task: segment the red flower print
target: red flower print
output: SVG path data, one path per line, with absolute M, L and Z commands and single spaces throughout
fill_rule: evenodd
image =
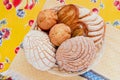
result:
M 5 5 L 7 10 L 10 10 L 12 8 L 12 4 L 10 3 L 9 3 Z
M 7 10 L 10 10 L 12 8 L 12 4 L 8 1 L 10 0 L 3 0 L 3 3 Z
M 5 5 L 9 3 L 9 0 L 3 0 L 3 4 Z
M 92 10 L 93 12 L 98 13 L 99 12 L 98 8 L 93 8 Z
M 29 20 L 29 26 L 32 26 L 34 22 L 34 20 Z
M 17 54 L 20 48 L 21 47 L 16 47 L 15 50 L 16 55 Z

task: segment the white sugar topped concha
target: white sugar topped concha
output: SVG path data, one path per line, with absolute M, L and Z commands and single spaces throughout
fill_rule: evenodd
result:
M 32 30 L 30 31 L 29 31 L 27 35 L 25 37 L 23 43 L 23 47 L 25 52 L 25 56 L 26 56 L 28 61 L 31 65 L 37 69 L 44 71 L 49 69 L 54 66 L 56 61 L 55 58 L 55 49 L 53 45 L 53 43 L 52 45 L 47 34 L 44 32 L 42 31 Z
M 85 26 L 82 26 L 85 28 L 86 34 L 86 35 L 92 39 L 94 40 L 92 41 L 94 41 L 96 45 L 98 45 L 103 42 L 104 38 L 105 30 L 105 24 L 102 18 L 103 17 L 101 17 L 97 14 L 93 12 L 86 8 L 80 7 L 79 8 L 79 20 L 85 24 Z

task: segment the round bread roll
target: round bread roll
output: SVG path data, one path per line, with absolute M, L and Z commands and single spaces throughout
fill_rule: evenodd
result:
M 54 45 L 58 46 L 63 42 L 71 37 L 71 32 L 70 28 L 66 25 L 62 23 L 58 24 L 56 24 L 56 25 L 52 27 L 49 33 L 49 36 L 51 41 Z
M 40 29 L 41 28 L 43 30 L 48 30 L 57 23 L 58 17 L 57 16 L 57 12 L 55 10 L 51 9 L 45 9 L 47 10 L 40 11 L 40 12 L 37 18 L 37 23 Z

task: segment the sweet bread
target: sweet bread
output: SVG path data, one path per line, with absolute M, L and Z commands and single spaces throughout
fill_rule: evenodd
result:
M 51 73 L 63 76 L 72 76 L 81 74 L 85 72 L 90 69 L 102 53 L 101 53 L 103 49 L 103 44 L 104 40 L 105 32 L 106 27 L 103 19 L 98 14 L 94 13 L 88 9 L 83 7 L 80 7 L 76 5 L 72 4 L 67 4 L 69 5 L 65 5 L 57 7 L 51 9 L 47 9 L 48 13 L 50 13 L 49 15 L 45 16 L 47 20 L 44 21 L 39 23 L 40 19 L 39 17 L 37 19 L 37 24 L 34 25 L 38 27 L 42 30 L 35 30 L 35 28 L 28 33 L 24 39 L 23 43 L 24 47 L 25 54 L 29 63 L 39 70 L 51 72 Z M 52 14 L 54 14 L 54 12 L 56 13 L 57 17 L 53 16 L 52 18 L 51 15 Z M 38 16 L 39 16 L 42 14 L 40 12 Z M 55 11 L 52 13 L 51 10 Z M 51 17 L 51 19 L 47 18 L 50 17 Z M 45 32 L 47 29 L 47 33 Z M 54 20 L 54 25 L 53 23 Z
M 44 71 L 49 69 L 54 66 L 56 61 L 55 57 L 55 53 L 56 49 L 55 50 L 54 46 L 50 41 L 48 35 L 44 32 L 40 30 L 30 30 L 26 36 L 25 37 L 23 41 L 23 44 L 25 55 L 29 63 L 34 67 L 39 70 L 40 70 Z
M 61 69 L 63 69 L 67 71 L 73 71 L 71 72 L 78 71 L 76 72 L 80 71 L 83 71 L 87 69 L 91 64 L 94 59 L 94 58 L 96 55 L 96 51 L 95 47 L 96 48 L 94 43 L 93 40 L 89 39 L 91 38 L 80 36 L 78 36 L 67 40 L 61 44 L 61 45 L 58 49 L 56 53 L 56 58 L 57 62 Z
M 97 14 L 93 12 L 92 12 L 89 10 L 85 8 L 81 7 L 79 7 L 79 19 L 83 26 L 86 36 L 90 37 L 92 40 L 93 38 L 93 40 L 95 43 L 97 45 L 103 42 L 105 33 L 105 24 L 103 19 L 101 18 L 103 17 L 101 17 Z

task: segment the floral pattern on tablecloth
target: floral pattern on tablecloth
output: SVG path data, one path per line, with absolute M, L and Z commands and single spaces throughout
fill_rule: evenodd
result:
M 45 2 L 46 1 L 51 1 L 53 0 L 0 0 L 0 72 L 7 70 L 11 62 L 15 56 L 18 52 L 20 48 L 20 45 L 23 39 L 25 34 L 30 30 L 30 28 L 34 22 L 38 13 L 42 8 Z M 102 16 L 107 24 L 111 24 L 118 29 L 120 29 L 120 0 L 83 0 L 55 0 L 61 3 L 71 4 L 69 3 L 78 4 L 84 6 L 90 9 L 94 12 Z

